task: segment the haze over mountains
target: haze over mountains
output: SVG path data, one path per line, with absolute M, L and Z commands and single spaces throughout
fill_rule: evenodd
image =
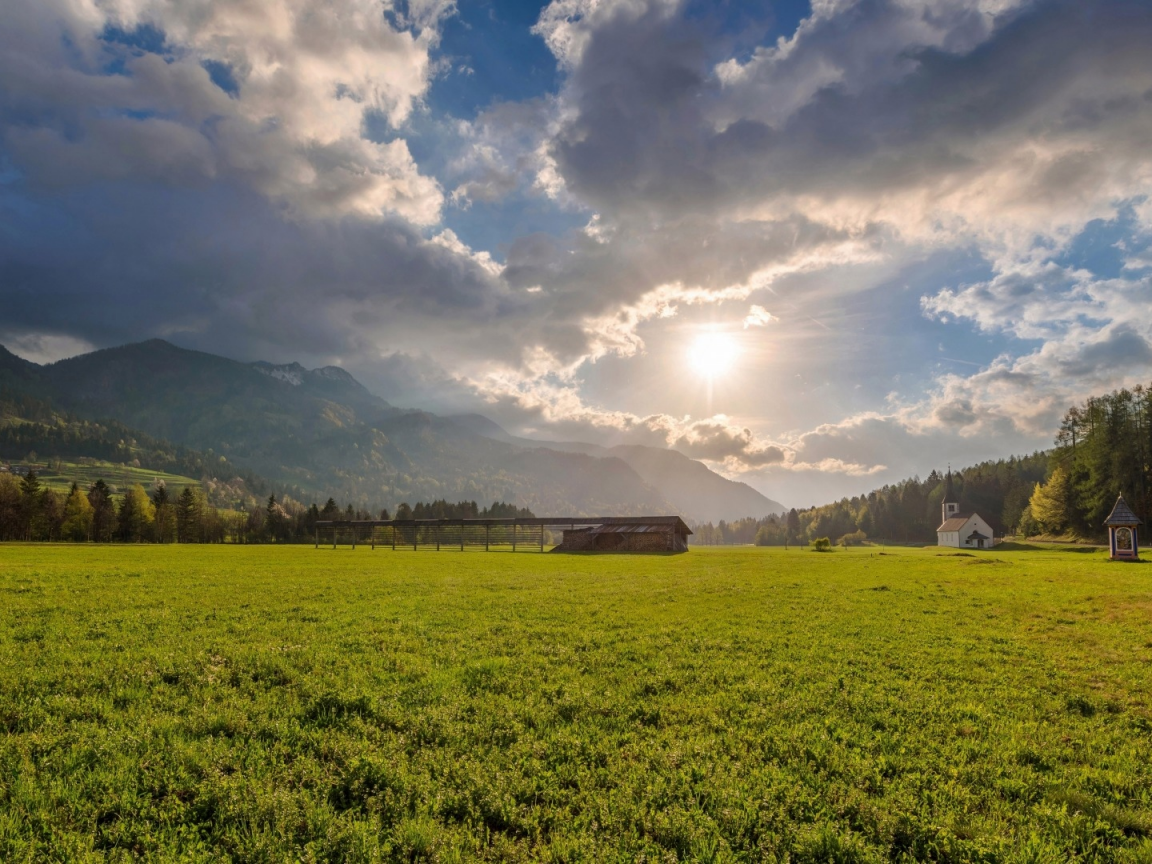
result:
M 514 437 L 480 414 L 449 417 L 398 408 L 377 397 L 338 366 L 308 370 L 298 364 L 243 363 L 154 340 L 94 352 L 40 367 L 0 348 L 0 387 L 48 400 L 56 407 L 86 418 L 116 420 L 148 435 L 221 456 L 272 481 L 317 498 L 329 495 L 364 506 L 393 506 L 403 500 L 504 500 L 548 514 L 607 514 L 678 513 L 697 521 L 759 517 L 785 509 L 745 484 L 731 481 L 676 451 L 640 446 L 605 447 L 579 442 L 546 442 Z

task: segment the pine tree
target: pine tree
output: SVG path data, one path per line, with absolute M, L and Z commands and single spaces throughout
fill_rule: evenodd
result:
M 185 487 L 178 499 L 176 505 L 176 536 L 177 542 L 189 543 L 201 538 L 201 511 L 200 502 L 192 487 Z
M 20 483 L 21 494 L 21 511 L 22 527 L 24 538 L 28 540 L 38 539 L 42 526 L 43 503 L 42 488 L 34 469 L 30 468 Z
M 111 491 L 103 479 L 98 479 L 90 489 L 87 496 L 92 509 L 92 539 L 97 542 L 105 542 L 110 539 L 115 528 L 116 513 L 111 496 Z
M 0 540 L 16 540 L 22 537 L 22 523 L 20 486 L 12 475 L 5 473 L 0 473 Z
M 170 542 L 174 539 L 177 531 L 175 513 L 165 484 L 161 480 L 152 496 L 152 501 L 155 512 L 154 523 L 157 540 L 161 543 Z

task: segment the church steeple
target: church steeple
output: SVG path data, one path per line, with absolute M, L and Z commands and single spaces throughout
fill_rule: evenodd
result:
M 949 467 L 945 477 L 943 498 L 942 499 L 942 523 L 955 516 L 958 515 L 960 507 L 954 492 L 951 472 Z

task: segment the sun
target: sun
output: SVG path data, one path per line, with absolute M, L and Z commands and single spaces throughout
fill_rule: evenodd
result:
M 735 363 L 739 352 L 736 342 L 730 335 L 717 332 L 709 332 L 698 335 L 688 350 L 688 361 L 697 373 L 709 379 L 717 378 L 727 373 Z

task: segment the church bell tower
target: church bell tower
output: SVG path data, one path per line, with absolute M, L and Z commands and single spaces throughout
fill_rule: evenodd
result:
M 942 503 L 942 523 L 959 514 L 960 506 L 956 498 L 953 488 L 951 471 L 949 466 L 945 479 L 944 491 Z

